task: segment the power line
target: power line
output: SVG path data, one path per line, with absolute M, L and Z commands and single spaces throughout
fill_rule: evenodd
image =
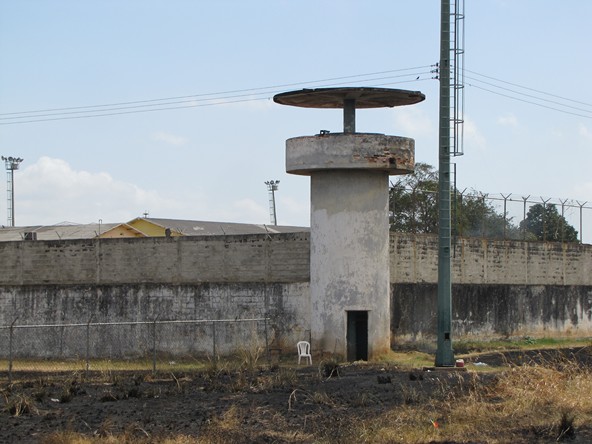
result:
M 318 84 L 314 87 L 330 87 L 339 86 L 344 79 L 349 84 L 362 82 L 375 87 L 423 81 L 433 79 L 431 71 L 424 71 L 425 68 L 433 68 L 434 64 L 414 67 L 337 77 L 294 83 L 280 84 L 255 88 L 250 88 L 163 98 L 71 107 L 55 108 L 16 112 L 0 113 L 0 126 L 41 122 L 111 116 L 213 106 L 263 100 L 268 100 L 273 95 L 289 87 Z M 591 111 L 578 107 L 515 90 L 473 77 L 464 76 L 480 84 L 466 83 L 466 85 L 494 94 L 555 111 L 584 118 L 592 118 Z M 592 104 L 571 99 L 468 70 L 472 74 L 498 82 L 570 102 L 592 107 Z M 516 96 L 518 95 L 586 113 L 582 114 L 539 103 Z M 478 84 L 487 85 L 495 89 L 506 91 L 505 93 L 484 87 Z M 412 77 L 408 80 L 384 81 Z M 381 76 L 385 74 L 404 73 L 404 74 Z
M 131 110 L 135 109 L 138 111 L 130 111 L 127 113 L 153 111 L 167 109 L 188 108 L 192 107 L 214 105 L 226 103 L 233 103 L 237 101 L 220 102 L 200 104 L 194 102 L 203 102 L 227 99 L 236 99 L 242 97 L 250 97 L 250 100 L 259 100 L 262 98 L 253 98 L 252 95 L 259 95 L 263 93 L 255 93 L 253 94 L 246 94 L 231 96 L 203 99 L 182 100 L 130 106 L 119 106 L 111 108 L 107 108 L 91 110 L 84 110 L 60 112 L 51 112 L 44 114 L 30 114 L 25 116 L 11 117 L 0 117 L 0 120 L 12 120 L 30 118 L 34 118 L 54 116 L 63 116 L 63 119 L 68 119 L 67 115 L 84 114 L 88 115 L 85 117 L 104 116 L 106 111 L 112 111 Z M 192 105 L 164 108 L 154 108 L 168 105 L 179 105 L 177 104 L 192 103 Z M 154 109 L 140 109 L 142 108 L 152 108 Z M 91 113 L 103 113 L 101 114 L 89 114 Z
M 493 80 L 503 83 L 518 87 L 524 89 L 550 96 L 564 100 L 588 106 L 592 106 L 592 104 L 572 99 L 550 93 L 532 88 L 506 81 L 490 76 L 482 74 L 466 69 L 465 71 L 473 74 Z
M 67 109 L 77 109 L 80 111 L 73 111 L 57 112 L 50 112 L 46 114 L 38 114 L 43 111 L 32 111 L 27 114 L 23 112 L 20 116 L 0 117 L 5 122 L 0 122 L 0 126 L 9 125 L 64 120 L 88 118 L 140 113 L 220 105 L 268 99 L 274 94 L 283 90 L 279 89 L 275 91 L 254 92 L 249 94 L 201 99 L 185 100 L 173 102 L 146 103 L 165 99 L 155 99 L 148 101 L 127 102 L 131 103 L 144 103 L 143 105 L 123 106 L 117 106 L 113 108 L 92 109 L 82 110 L 83 107 L 63 108 Z M 425 71 L 395 76 L 380 77 L 372 79 L 365 79 L 354 81 L 349 81 L 348 84 L 413 76 L 417 76 L 416 81 L 422 76 L 431 72 Z M 190 102 L 190 105 L 172 106 L 163 106 Z M 212 96 L 220 93 L 208 93 L 199 96 Z M 333 86 L 337 84 L 327 84 L 325 85 L 317 85 L 317 87 Z M 383 84 L 405 83 L 409 81 L 382 83 Z M 102 107 L 107 105 L 94 105 L 85 108 Z M 342 77 L 339 79 L 358 77 L 363 75 Z M 266 93 L 267 97 L 252 97 Z M 230 100 L 246 96 L 250 97 L 246 99 Z M 310 84 L 314 82 L 304 82 L 296 85 Z M 250 89 L 245 91 L 257 91 L 257 89 Z M 194 103 L 196 102 L 210 102 L 208 103 Z M 1 114 L 5 116 L 13 113 Z M 185 97 L 198 97 L 197 95 Z
M 173 102 L 166 102 L 125 107 L 107 108 L 99 110 L 61 112 L 45 114 L 36 114 L 14 117 L 1 117 L 0 120 L 14 120 L 9 122 L 0 122 L 0 126 L 5 125 L 23 124 L 39 122 L 88 118 L 140 113 L 211 106 L 270 99 L 269 93 L 273 94 L 284 91 L 280 89 L 275 91 L 268 91 L 260 93 L 246 94 L 206 99 L 202 99 Z M 420 73 L 413 73 L 400 76 L 392 76 L 373 79 L 366 79 L 348 82 L 348 84 L 378 80 L 390 79 L 400 77 L 417 76 L 417 79 L 397 82 L 381 83 L 383 85 L 400 83 L 415 82 L 420 78 L 422 74 L 428 74 L 431 72 L 424 72 Z M 193 104 L 187 105 L 161 107 L 164 105 L 169 105 L 183 103 L 191 102 Z M 253 97 L 251 96 L 265 94 L 265 97 Z M 246 96 L 250 97 L 246 99 L 238 99 Z M 319 86 L 336 86 L 328 84 Z M 210 103 L 194 103 L 206 101 Z M 228 99 L 236 99 L 238 100 L 226 100 Z M 150 109 L 144 109 L 150 107 Z
M 40 111 L 24 115 L 4 117 L 0 117 L 0 121 L 15 121 L 1 124 L 20 123 L 30 123 L 36 121 L 59 120 L 64 120 L 73 115 L 87 115 L 84 117 L 106 116 L 108 111 L 137 110 L 137 112 L 143 112 L 152 111 L 143 109 L 144 108 L 154 107 L 153 111 L 176 109 L 196 107 L 201 106 L 218 105 L 228 103 L 236 103 L 237 100 L 226 101 L 220 102 L 220 100 L 233 99 L 238 99 L 250 96 L 252 100 L 260 100 L 265 98 L 269 98 L 269 93 L 273 94 L 283 91 L 279 89 L 275 91 L 253 92 L 249 94 L 245 94 L 229 95 L 211 98 L 196 98 L 189 100 L 181 100 L 155 103 L 135 102 L 128 103 L 144 103 L 127 106 L 115 106 L 111 108 L 94 109 L 81 110 L 82 107 L 68 108 L 61 108 L 69 111 L 59 111 L 55 109 L 56 112 L 49 111 L 43 115 Z M 348 84 L 381 80 L 412 76 L 420 76 L 429 73 L 427 72 L 418 72 L 397 76 L 391 76 L 366 79 L 348 82 Z M 191 105 L 175 107 L 162 108 L 162 106 L 169 105 L 185 104 L 186 103 L 191 103 Z M 60 119 L 38 119 L 42 117 L 60 117 Z M 217 100 L 219 102 L 202 104 L 197 102 L 209 102 Z M 252 97 L 264 94 L 268 96 L 259 98 Z M 7 114 L 0 114 L 0 116 L 7 116 Z M 214 95 L 214 93 L 201 95 Z M 116 112 L 112 114 L 125 114 Z M 34 120 L 21 120 L 23 119 L 36 119 Z M 405 83 L 403 82 L 390 82 L 393 83 Z M 153 101 L 160 100 L 165 99 L 154 99 Z M 97 107 L 106 105 L 95 105 Z M 197 96 L 187 96 L 190 97 L 199 97 Z M 133 111 L 127 113 L 130 115 Z
M 263 97 L 261 98 L 253 98 L 238 100 L 201 104 L 197 104 L 182 106 L 146 109 L 129 111 L 114 112 L 74 116 L 52 117 L 41 119 L 27 120 L 5 123 L 0 123 L 2 125 L 23 124 L 28 123 L 52 121 L 63 120 L 79 119 L 99 117 L 119 115 L 141 113 L 160 111 L 179 109 L 201 107 L 236 103 L 260 100 L 268 100 L 270 97 Z
M 465 76 L 465 78 L 471 79 L 480 84 L 466 83 L 467 85 L 487 92 L 547 109 L 583 118 L 592 118 L 592 110 L 590 110 L 535 95 L 526 93 L 502 86 L 473 77 Z M 510 82 L 490 76 L 478 73 L 474 71 L 466 70 L 466 71 L 481 77 L 493 80 L 501 83 L 537 93 L 541 95 L 552 97 L 592 108 L 592 104 L 539 90 L 515 83 Z M 547 105 L 539 102 L 544 102 L 582 112 L 583 114 Z M 518 97 L 517 95 L 536 100 L 537 102 Z M 487 85 L 496 89 L 496 91 L 478 84 Z M 508 93 L 501 92 L 498 90 L 507 91 Z
M 588 113 L 588 112 L 592 112 L 592 110 L 588 110 L 570 105 L 564 104 L 560 102 L 535 96 L 535 95 L 525 93 L 496 85 L 492 83 L 488 82 L 469 76 L 465 76 L 465 78 L 473 80 L 499 89 L 507 91 L 527 97 L 531 98 L 545 102 L 555 104 L 564 107 Z
M 469 83 L 465 83 L 469 86 L 473 87 L 498 95 L 515 100 L 534 105 L 544 108 L 560 112 L 567 114 L 585 118 L 592 118 L 592 114 L 588 116 L 556 108 L 538 103 L 519 98 L 511 95 L 505 94 L 498 92 Z
M 431 67 L 429 65 L 407 68 L 346 76 L 293 83 L 281 84 L 256 88 L 239 89 L 212 93 L 208 93 L 152 99 L 133 101 L 71 107 L 51 108 L 36 110 L 4 113 L 0 113 L 0 116 L 16 116 L 14 117 L 2 117 L 3 120 L 8 119 L 15 119 L 19 116 L 26 115 L 25 118 L 30 118 L 32 114 L 47 113 L 64 113 L 76 110 L 88 110 L 85 112 L 92 112 L 92 109 L 106 108 L 121 109 L 127 109 L 129 105 L 134 105 L 129 108 L 145 106 L 160 106 L 164 104 L 177 103 L 181 103 L 194 100 L 208 100 L 203 97 L 223 96 L 240 93 L 248 93 L 263 94 L 263 91 L 300 85 L 304 85 L 342 80 L 388 74 L 406 71 L 413 71 Z M 171 102 L 171 101 L 181 100 L 181 102 Z M 171 103 L 154 103 L 156 102 L 169 102 Z M 408 75 L 416 75 L 417 73 L 406 74 Z M 268 94 L 275 91 L 267 91 Z

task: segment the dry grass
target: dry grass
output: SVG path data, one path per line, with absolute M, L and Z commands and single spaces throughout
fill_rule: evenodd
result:
M 586 346 L 590 344 L 590 339 L 577 337 L 553 338 L 524 336 L 526 337 L 507 339 L 500 339 L 487 341 L 477 340 L 463 340 L 455 341 L 454 346 L 455 354 L 462 355 L 485 352 L 516 350 L 537 350 L 576 347 Z
M 368 442 L 419 443 L 433 441 L 471 441 L 492 443 L 527 442 L 538 439 L 552 441 L 572 436 L 577 427 L 592 422 L 592 398 L 588 394 L 592 392 L 592 374 L 590 369 L 571 363 L 564 362 L 558 367 L 557 362 L 544 365 L 515 367 L 500 374 L 493 385 L 485 386 L 475 380 L 469 390 L 461 395 L 452 394 L 441 399 L 424 400 L 421 404 L 415 402 L 387 413 L 373 421 L 365 428 L 375 430 Z M 409 394 L 409 398 L 415 399 L 413 394 Z
M 166 438 L 138 437 L 131 436 L 128 434 L 112 435 L 103 437 L 99 436 L 87 436 L 79 433 L 67 431 L 55 432 L 41 440 L 39 444 L 201 444 L 204 442 L 194 437 L 183 435 L 179 435 L 175 437 Z
M 288 425 L 283 415 L 277 412 L 273 412 L 261 407 L 252 411 L 248 409 L 241 409 L 234 404 L 220 416 L 212 420 L 195 441 L 187 441 L 202 444 L 223 444 L 245 442 L 267 442 L 294 443 L 314 441 L 314 437 L 291 429 Z M 258 426 L 253 428 L 245 428 L 244 424 L 252 417 L 257 417 Z M 173 440 L 170 444 L 177 444 Z
M 396 362 L 399 367 L 404 368 L 416 368 L 426 366 L 434 366 L 434 355 L 415 350 L 410 350 L 408 351 L 390 351 L 378 358 L 378 362 L 382 362 L 387 364 Z
M 151 436 L 137 424 L 130 424 L 125 431 L 116 433 L 112 424 L 105 422 L 97 432 L 90 436 L 68 431 L 55 432 L 43 439 L 41 443 L 90 444 L 142 444 L 163 443 L 174 444 L 250 442 L 387 443 L 471 442 L 498 443 L 560 442 L 577 436 L 579 429 L 592 423 L 592 369 L 568 359 L 547 360 L 541 358 L 521 366 L 504 365 L 503 370 L 491 369 L 489 373 L 443 373 L 430 376 L 430 391 L 424 389 L 428 379 L 411 383 L 398 381 L 394 388 L 402 403 L 389 409 L 372 393 L 360 393 L 346 401 L 325 391 L 298 388 L 298 376 L 293 369 L 279 367 L 262 375 L 255 375 L 259 356 L 256 348 L 244 353 L 235 364 L 213 362 L 208 371 L 213 379 L 221 374 L 228 376 L 233 391 L 263 392 L 277 388 L 287 390 L 284 410 L 273 409 L 268 406 L 246 406 L 233 405 L 210 419 L 197 438 L 181 434 L 167 437 Z M 7 413 L 11 415 L 36 414 L 35 397 L 25 398 L 6 389 L 3 393 Z M 407 360 L 397 366 L 405 368 L 427 359 L 422 353 L 407 353 Z M 76 377 L 63 382 L 65 392 L 77 381 Z M 184 382 L 175 378 L 180 391 Z M 320 373 L 319 378 L 326 382 L 326 374 Z
M 4 411 L 12 416 L 17 417 L 27 414 L 39 414 L 39 411 L 34 400 L 29 397 L 25 395 L 19 394 L 11 395 L 4 393 L 5 400 L 5 404 Z

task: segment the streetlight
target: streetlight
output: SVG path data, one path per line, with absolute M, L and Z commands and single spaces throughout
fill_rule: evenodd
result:
M 7 183 L 8 205 L 8 226 L 13 227 L 15 226 L 14 208 L 14 171 L 18 169 L 20 164 L 24 160 L 21 158 L 9 157 L 1 156 L 1 159 L 5 161 L 5 164 L 7 172 Z
M 272 225 L 277 225 L 277 219 L 275 199 L 275 193 L 278 189 L 279 180 L 272 180 L 264 182 L 268 186 L 269 195 L 270 215 Z

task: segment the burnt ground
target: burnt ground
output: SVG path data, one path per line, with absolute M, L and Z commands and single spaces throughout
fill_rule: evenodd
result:
M 496 374 L 465 371 L 440 371 L 404 370 L 392 364 L 351 364 L 351 365 L 290 368 L 278 367 L 235 370 L 217 369 L 187 374 L 116 373 L 86 377 L 82 374 L 52 375 L 14 375 L 16 383 L 0 383 L 0 442 L 42 442 L 43 438 L 56 431 L 73 431 L 92 436 L 106 436 L 124 433 L 128 436 L 151 437 L 156 442 L 168 436 L 212 436 L 214 428 L 225 431 L 219 442 L 310 442 L 310 436 L 332 442 L 351 442 L 348 434 L 353 421 L 372 418 L 397 407 L 426 401 L 443 392 L 464 393 L 477 382 L 486 386 L 495 382 Z M 526 352 L 522 351 L 488 354 L 472 360 L 487 363 L 491 366 L 553 361 L 559 364 L 567 357 L 579 359 L 583 364 L 592 366 L 592 354 L 589 347 L 584 349 Z M 579 431 L 579 442 L 592 442 L 592 428 Z M 474 364 L 467 359 L 468 370 Z M 533 438 L 533 442 L 547 442 Z

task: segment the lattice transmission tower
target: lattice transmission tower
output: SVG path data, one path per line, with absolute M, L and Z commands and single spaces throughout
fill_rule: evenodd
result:
M 264 182 L 268 186 L 269 197 L 269 201 L 270 219 L 272 225 L 277 225 L 277 216 L 275 198 L 275 193 L 278 189 L 278 186 L 280 182 L 279 180 L 272 180 Z
M 1 158 L 5 163 L 7 174 L 7 224 L 10 228 L 15 226 L 15 217 L 14 194 L 14 171 L 18 169 L 20 164 L 24 160 L 21 158 L 9 157 L 1 156 Z

